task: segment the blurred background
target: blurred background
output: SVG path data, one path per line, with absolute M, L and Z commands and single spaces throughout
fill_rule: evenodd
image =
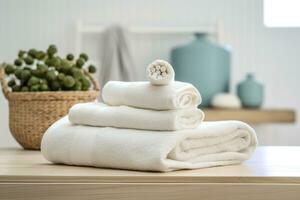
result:
M 109 66 L 103 66 L 103 53 L 113 51 L 111 45 L 121 49 L 116 39 L 111 43 L 107 40 L 116 30 L 106 28 L 114 25 L 121 28 L 120 38 L 125 37 L 121 40 L 126 42 L 125 48 L 130 46 L 130 56 L 123 52 L 133 61 L 132 70 L 136 72 L 133 80 L 145 80 L 145 67 L 156 58 L 168 60 L 174 66 L 177 80 L 191 82 L 197 86 L 205 101 L 203 106 L 211 106 L 213 99 L 217 94 L 230 92 L 231 96 L 221 95 L 215 102 L 216 106 L 228 108 L 227 114 L 211 108 L 206 108 L 209 118 L 238 118 L 247 114 L 250 123 L 256 119 L 267 119 L 253 125 L 257 131 L 260 145 L 300 145 L 300 125 L 294 116 L 300 109 L 299 79 L 300 67 L 300 41 L 299 16 L 292 14 L 299 9 L 299 5 L 292 5 L 296 1 L 270 0 L 189 0 L 185 1 L 163 0 L 142 1 L 138 0 L 125 1 L 121 0 L 11 0 L 0 0 L 0 62 L 13 62 L 19 50 L 32 48 L 45 49 L 51 44 L 56 44 L 61 54 L 86 52 L 98 68 L 97 78 L 102 79 L 101 68 Z M 9 132 L 8 103 L 4 96 L 0 93 L 0 147 L 9 147 L 18 146 Z M 238 107 L 237 97 L 243 108 L 230 112 Z M 271 115 L 275 109 L 274 115 L 280 116 L 274 120 Z M 252 73 L 245 82 L 246 74 Z

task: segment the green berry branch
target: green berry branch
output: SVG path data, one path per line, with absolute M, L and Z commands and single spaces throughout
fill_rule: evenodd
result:
M 20 50 L 17 59 L 15 59 L 14 64 L 5 64 L 5 74 L 9 77 L 8 86 L 15 92 L 25 92 L 30 91 L 34 92 L 43 91 L 53 91 L 68 90 L 85 91 L 89 89 L 91 85 L 90 81 L 84 73 L 83 69 L 87 69 L 89 73 L 95 73 L 97 68 L 93 65 L 87 66 L 88 56 L 86 53 L 81 53 L 76 60 L 73 54 L 67 54 L 65 58 L 63 58 L 57 55 L 58 50 L 55 45 L 50 45 L 46 52 L 34 49 L 27 51 Z

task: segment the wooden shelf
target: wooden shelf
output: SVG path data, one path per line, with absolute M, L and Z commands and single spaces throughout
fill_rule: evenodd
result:
M 209 121 L 224 120 L 238 120 L 243 121 L 249 123 L 294 123 L 296 120 L 296 114 L 294 110 L 288 109 L 217 109 L 207 108 L 202 110 L 205 112 L 205 120 Z

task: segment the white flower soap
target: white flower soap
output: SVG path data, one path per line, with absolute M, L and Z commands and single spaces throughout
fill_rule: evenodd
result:
M 155 60 L 155 61 L 149 64 L 146 70 L 148 79 L 152 85 L 167 85 L 174 81 L 175 73 L 173 68 L 171 65 L 171 64 L 164 60 Z

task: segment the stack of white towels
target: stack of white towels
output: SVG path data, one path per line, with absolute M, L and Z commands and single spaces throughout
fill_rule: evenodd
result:
M 170 64 L 162 60 L 156 60 L 147 67 L 148 82 L 127 82 L 111 81 L 106 84 L 102 91 L 103 103 L 96 102 L 77 104 L 70 109 L 69 114 L 52 125 L 45 133 L 42 141 L 41 150 L 45 158 L 54 163 L 124 169 L 152 171 L 170 171 L 182 169 L 191 169 L 234 164 L 240 163 L 250 157 L 257 144 L 255 131 L 248 125 L 242 122 L 234 121 L 202 122 L 205 114 L 197 108 L 201 101 L 201 97 L 197 89 L 192 84 L 174 81 L 174 70 Z

